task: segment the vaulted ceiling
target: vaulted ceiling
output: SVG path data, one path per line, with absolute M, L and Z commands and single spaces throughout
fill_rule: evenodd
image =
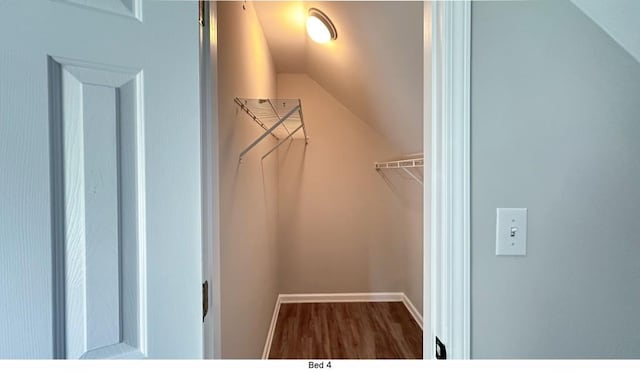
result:
M 287 2 L 266 2 L 258 1 L 254 4 L 278 73 L 306 73 L 346 107 L 388 139 L 400 153 L 422 153 L 423 85 L 423 2 L 378 1 L 356 2 L 330 1 L 314 2 L 291 1 Z M 305 25 L 307 13 L 312 6 L 325 12 L 335 25 L 338 33 L 338 39 L 327 44 L 317 44 L 310 40 L 306 34 Z
M 638 61 L 640 61 L 640 29 L 639 25 L 640 7 L 640 1 L 636 0 L 573 0 L 571 1 L 606 32 L 621 46 Z

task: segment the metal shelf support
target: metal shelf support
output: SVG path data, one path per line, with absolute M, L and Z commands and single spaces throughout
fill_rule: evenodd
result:
M 262 134 L 240 153 L 239 160 L 266 137 L 270 135 L 279 141 L 261 158 L 264 159 L 286 141 L 293 137 L 302 128 L 304 135 L 305 144 L 309 143 L 302 114 L 302 105 L 300 99 L 252 99 L 234 98 L 235 103 L 255 121 L 259 125 L 266 131 Z M 276 120 L 272 127 L 266 127 L 265 122 Z M 292 131 L 289 129 L 295 127 Z M 280 134 L 276 135 L 279 130 Z
M 401 169 L 406 173 L 413 179 L 420 184 L 423 185 L 423 180 L 415 173 L 410 171 L 410 169 L 416 168 L 424 166 L 424 158 L 414 158 L 410 159 L 397 160 L 384 162 L 374 162 L 375 169 L 379 172 L 384 169 Z

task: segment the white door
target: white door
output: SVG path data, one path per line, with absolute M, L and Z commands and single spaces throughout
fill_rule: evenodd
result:
M 202 358 L 200 114 L 198 2 L 189 1 L 95 0 L 0 0 L 0 358 Z

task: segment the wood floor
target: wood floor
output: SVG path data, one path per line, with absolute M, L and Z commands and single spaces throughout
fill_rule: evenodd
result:
M 356 302 L 354 303 L 293 303 L 281 305 L 269 355 L 269 359 L 422 359 L 422 331 L 402 302 Z

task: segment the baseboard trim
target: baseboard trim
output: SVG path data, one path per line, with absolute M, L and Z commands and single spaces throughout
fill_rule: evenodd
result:
M 262 359 L 268 359 L 275 330 L 278 316 L 281 304 L 292 303 L 323 303 L 346 302 L 394 302 L 401 301 L 407 309 L 422 330 L 423 328 L 423 319 L 421 315 L 405 293 L 399 292 L 388 292 L 386 293 L 319 293 L 297 294 L 280 294 L 277 298 L 262 356 Z
M 406 295 L 406 294 L 402 293 L 402 301 L 414 319 L 421 329 L 423 329 L 423 317 L 414 305 Z
M 403 293 L 390 293 L 321 293 L 299 294 L 280 294 L 281 303 L 322 303 L 345 302 L 379 302 L 402 301 Z
M 279 295 L 276 300 L 272 317 L 266 340 L 265 345 L 263 350 L 262 359 L 268 359 L 270 352 L 273 336 L 276 328 L 277 320 L 281 303 L 281 295 Z

